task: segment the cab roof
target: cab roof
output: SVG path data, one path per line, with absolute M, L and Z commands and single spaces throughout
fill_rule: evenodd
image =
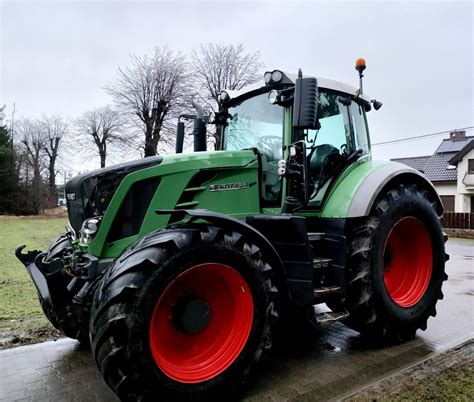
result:
M 342 82 L 334 80 L 321 77 L 317 77 L 318 87 L 320 88 L 334 90 L 340 92 L 345 93 L 352 96 L 358 96 L 358 89 L 352 86 Z M 260 80 L 253 84 L 247 86 L 239 90 L 224 90 L 230 96 L 230 100 L 235 99 L 250 92 L 259 90 L 267 86 L 266 85 L 264 80 Z M 290 80 L 294 84 L 298 75 L 291 73 L 287 73 L 282 71 Z M 367 102 L 370 102 L 371 98 L 365 93 L 360 97 Z

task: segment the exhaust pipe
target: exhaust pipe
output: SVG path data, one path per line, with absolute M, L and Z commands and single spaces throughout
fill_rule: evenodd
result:
M 176 142 L 175 154 L 182 153 L 183 151 L 183 147 L 185 131 L 185 126 L 184 122 L 183 122 L 178 119 L 177 129 Z
M 204 113 L 203 107 L 193 100 L 192 104 L 196 111 L 197 115 L 194 121 L 194 127 L 193 131 L 194 141 L 194 151 L 196 152 L 207 151 L 207 142 L 206 133 L 207 135 Z

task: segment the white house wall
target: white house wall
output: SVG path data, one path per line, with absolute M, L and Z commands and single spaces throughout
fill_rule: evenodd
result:
M 464 194 L 458 194 L 455 201 L 455 212 L 470 212 L 470 206 L 471 202 L 470 195 Z
M 440 196 L 457 196 L 457 187 L 456 183 L 450 184 L 439 184 L 435 182 L 433 183 L 437 191 Z
M 474 195 L 474 189 L 470 188 L 469 190 L 463 183 L 463 179 L 468 169 L 468 159 L 474 159 L 474 149 L 469 151 L 457 165 L 458 174 L 457 183 L 457 194 L 455 202 L 455 208 L 456 212 L 470 212 L 471 208 L 471 195 Z

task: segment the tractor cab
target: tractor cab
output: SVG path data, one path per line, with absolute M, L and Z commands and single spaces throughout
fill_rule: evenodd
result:
M 376 102 L 376 110 L 382 105 L 362 93 L 362 87 L 358 89 L 337 81 L 322 78 L 304 77 L 286 73 L 279 70 L 265 73 L 263 80 L 238 91 L 222 91 L 219 97 L 219 112 L 211 119 L 219 133 L 218 150 L 229 151 L 250 149 L 257 153 L 261 167 L 261 190 L 262 208 L 282 205 L 282 194 L 286 197 L 286 206 L 290 209 L 321 209 L 329 189 L 343 170 L 357 160 L 371 160 L 369 135 L 366 114 L 371 108 L 371 103 Z M 287 177 L 287 183 L 282 178 Z

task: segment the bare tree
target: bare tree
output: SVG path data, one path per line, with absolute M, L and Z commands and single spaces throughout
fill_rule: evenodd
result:
M 132 116 L 144 132 L 145 141 L 143 147 L 145 157 L 156 155 L 158 145 L 163 138 L 169 132 L 166 128 L 166 123 L 173 119 L 186 102 L 187 84 L 187 66 L 185 58 L 181 53 L 175 53 L 166 48 L 156 47 L 152 55 L 132 56 L 132 61 L 130 65 L 124 68 L 119 67 L 117 80 L 106 86 L 106 90 L 112 97 L 121 110 Z
M 105 168 L 108 149 L 108 146 L 112 144 L 125 145 L 129 142 L 124 129 L 124 119 L 118 112 L 110 108 L 110 106 L 98 108 L 84 113 L 81 117 L 76 120 L 76 126 L 79 133 L 85 136 L 87 140 L 86 146 L 92 147 L 98 152 L 100 159 L 100 166 Z
M 216 111 L 217 107 L 217 97 L 223 89 L 238 90 L 249 84 L 256 82 L 260 77 L 258 73 L 263 66 L 260 60 L 260 52 L 246 53 L 242 43 L 229 45 L 208 43 L 192 51 L 191 60 L 193 71 L 195 96 L 211 110 Z M 213 140 L 216 149 L 221 149 L 221 133 L 213 131 L 209 133 Z
M 43 116 L 40 122 L 39 122 L 41 130 L 43 149 L 47 156 L 48 182 L 49 203 L 55 206 L 57 201 L 56 178 L 57 173 L 56 169 L 56 165 L 58 158 L 62 141 L 67 133 L 68 127 L 67 121 L 60 116 L 56 115 L 52 116 Z
M 23 144 L 26 156 L 26 160 L 25 185 L 27 189 L 26 194 L 27 202 L 31 205 L 31 209 L 34 214 L 38 214 L 43 204 L 42 177 L 41 178 L 42 162 L 42 153 L 44 146 L 44 139 L 41 126 L 38 121 L 34 121 L 29 119 L 22 119 L 18 124 L 18 130 L 20 134 L 20 142 Z M 33 176 L 31 180 L 30 179 L 30 167 L 33 171 Z

